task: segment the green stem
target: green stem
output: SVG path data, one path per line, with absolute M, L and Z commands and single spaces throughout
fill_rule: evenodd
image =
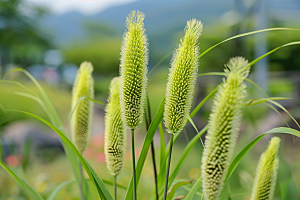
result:
M 138 199 L 136 197 L 136 176 L 135 161 L 135 149 L 134 145 L 135 147 L 134 142 L 134 129 L 131 129 L 132 146 L 132 158 L 133 174 L 133 194 L 134 200 Z
M 79 162 L 80 174 L 80 199 L 83 200 L 84 200 L 83 189 L 83 168 L 81 162 Z
M 171 133 L 170 144 L 170 148 L 168 162 L 167 169 L 166 178 L 165 185 L 164 196 L 164 200 L 166 200 L 168 188 L 168 184 L 169 174 L 170 168 L 171 158 L 173 143 L 173 139 L 174 135 L 172 134 Z
M 117 175 L 115 175 L 114 178 L 114 188 L 115 196 L 115 200 L 117 200 Z
M 151 144 L 151 148 L 152 158 L 154 174 L 155 188 L 156 200 L 159 200 L 158 188 L 157 179 L 157 172 L 155 156 L 154 142 L 152 138 Z M 149 98 L 147 94 L 147 109 L 145 113 L 145 117 L 146 127 L 147 133 L 149 129 L 149 127 L 152 121 L 150 105 Z M 148 117 L 147 115 L 148 113 Z

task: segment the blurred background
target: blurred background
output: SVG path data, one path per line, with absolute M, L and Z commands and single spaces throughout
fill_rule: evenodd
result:
M 108 95 L 108 86 L 111 79 L 119 74 L 119 65 L 120 51 L 125 19 L 130 11 L 136 9 L 145 13 L 145 27 L 149 42 L 149 71 L 160 64 L 149 76 L 148 92 L 153 117 L 164 95 L 171 53 L 176 47 L 181 37 L 187 20 L 197 18 L 204 23 L 203 33 L 199 40 L 201 52 L 229 37 L 246 32 L 267 28 L 280 27 L 299 28 L 300 20 L 300 0 L 168 0 L 41 0 L 0 0 L 0 65 L 1 77 L 9 70 L 18 67 L 28 70 L 42 85 L 58 112 L 67 129 L 70 109 L 71 89 L 80 62 L 89 61 L 94 65 L 95 91 L 95 99 L 105 103 Z M 3 151 L 3 160 L 25 179 L 45 197 L 60 183 L 67 180 L 74 179 L 71 168 L 58 137 L 53 131 L 39 122 L 22 114 L 5 113 L 0 109 L 0 133 Z M 251 70 L 250 79 L 255 81 L 271 97 L 288 97 L 292 99 L 279 101 L 299 122 L 300 116 L 300 46 L 295 45 L 283 48 L 257 63 Z M 210 72 L 221 72 L 231 56 L 242 56 L 250 61 L 283 44 L 300 40 L 299 30 L 295 31 L 273 31 L 244 37 L 227 42 L 215 48 L 200 59 L 199 73 Z M 277 108 L 279 114 L 265 104 L 245 108 L 240 137 L 236 148 L 235 155 L 256 136 L 275 127 L 288 126 L 298 129 L 296 125 L 285 112 Z M 283 186 L 288 185 L 287 199 L 297 199 L 300 195 L 300 178 L 299 139 L 286 135 L 278 135 L 283 139 L 280 151 L 280 169 L 274 199 L 281 199 Z M 267 136 L 243 159 L 222 193 L 222 199 L 249 199 L 256 166 L 259 156 L 265 149 L 271 136 Z M 95 108 L 90 145 L 84 155 L 102 178 L 109 181 L 113 180 L 106 168 L 103 150 L 104 130 L 104 107 L 96 104 Z M 1 84 L 0 93 L 0 103 L 6 108 L 28 111 L 48 119 L 42 108 L 32 100 L 20 95 L 25 90 L 13 84 Z M 181 181 L 199 178 L 202 151 L 203 147 L 199 141 L 188 157 L 178 177 Z M 11 200 L 27 199 L 25 195 L 12 177 L 0 168 L 0 199 Z M 194 107 L 223 80 L 220 76 L 204 76 L 198 79 L 194 99 Z M 138 190 L 141 199 L 148 199 L 154 192 L 151 158 L 146 163 Z M 175 144 L 174 154 L 180 154 L 187 143 L 197 132 L 189 124 Z M 131 155 L 129 147 L 125 157 L 123 169 L 119 177 L 119 183 L 126 187 L 131 176 Z M 211 105 L 211 99 L 193 119 L 199 131 L 206 125 Z M 56 199 L 72 200 L 79 199 L 78 186 L 73 184 L 63 189 L 58 195 Z M 18 81 L 37 92 L 35 85 L 23 73 L 11 73 L 7 79 Z M 136 147 L 138 156 L 146 133 L 145 124 L 141 124 L 136 136 L 138 141 Z M 266 97 L 261 91 L 249 84 L 249 99 Z M 187 185 L 178 189 L 176 196 L 185 195 L 191 186 Z M 154 138 L 158 160 L 159 144 L 159 133 Z M 123 198 L 126 190 L 120 189 L 119 196 Z M 177 161 L 175 155 L 171 165 L 176 166 Z M 166 142 L 170 135 L 165 134 Z

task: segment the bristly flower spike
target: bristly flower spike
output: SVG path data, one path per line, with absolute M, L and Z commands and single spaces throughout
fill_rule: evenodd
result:
M 253 190 L 252 191 L 251 200 L 272 200 L 273 198 L 274 191 L 276 182 L 277 174 L 279 163 L 278 157 L 277 156 L 280 143 L 280 139 L 277 137 L 273 137 L 269 143 L 269 145 L 267 149 L 261 156 L 257 167 L 256 176 L 254 182 Z
M 188 21 L 185 30 L 185 34 L 183 38 L 182 38 L 178 47 L 173 54 L 166 90 L 165 100 L 164 115 L 164 121 L 167 132 L 172 134 L 176 134 L 180 133 L 183 129 L 185 125 L 188 118 L 191 107 L 195 85 L 197 76 L 198 68 L 198 63 L 197 59 L 199 54 L 199 48 L 197 45 L 198 39 L 201 35 L 203 26 L 201 22 L 195 19 L 191 19 L 193 20 Z
M 73 115 L 71 123 L 72 139 L 73 142 L 78 151 L 82 154 L 84 151 L 87 145 L 90 128 L 93 112 L 93 102 L 87 99 L 82 99 L 79 103 L 76 108 Z M 89 62 L 83 62 L 78 70 L 77 75 L 75 81 L 73 85 L 72 96 L 72 111 L 80 98 L 84 96 L 90 98 L 94 98 L 94 81 L 92 76 L 93 68 L 92 64 Z
M 125 138 L 126 140 L 125 134 L 126 130 L 125 129 L 124 124 L 121 118 L 120 97 L 119 98 L 120 90 L 120 81 L 119 77 L 114 77 L 111 82 L 109 89 L 109 94 L 108 103 L 105 109 L 106 113 L 105 118 L 105 149 L 106 163 L 111 175 L 116 176 L 119 172 L 122 166 L 124 152 L 125 150 L 125 143 L 126 145 Z
M 180 44 L 173 54 L 171 62 L 171 67 L 169 73 L 167 85 L 166 90 L 164 110 L 164 121 L 167 132 L 171 134 L 170 141 L 170 148 L 167 169 L 164 193 L 164 200 L 167 198 L 168 184 L 170 165 L 172 152 L 173 140 L 174 135 L 179 134 L 183 129 L 187 121 L 191 106 L 197 76 L 198 68 L 198 64 L 197 60 L 199 53 L 199 49 L 197 45 L 198 39 L 201 35 L 203 26 L 201 22 L 196 20 L 197 19 L 193 19 L 189 21 L 188 20 L 185 28 L 185 32 L 184 37 L 180 40 Z
M 147 38 L 145 34 L 145 30 L 143 21 L 145 16 L 142 12 L 138 11 L 132 11 L 128 16 L 126 20 L 126 24 L 127 30 L 124 34 L 123 39 L 121 50 L 120 75 L 121 80 L 120 83 L 120 98 L 122 114 L 122 118 L 126 126 L 131 129 L 135 129 L 143 120 L 144 108 L 146 97 L 147 77 L 148 51 L 148 47 Z
M 209 119 L 209 127 L 206 139 L 202 160 L 202 164 L 201 168 L 203 180 L 203 187 L 204 195 L 207 200 L 217 200 L 223 188 L 224 179 L 225 180 L 229 165 L 231 161 L 233 152 L 240 127 L 242 117 L 241 110 L 244 105 L 244 100 L 246 96 L 246 86 L 244 82 L 249 73 L 249 68 L 247 68 L 248 62 L 242 57 L 231 58 L 225 68 L 226 80 L 224 79 L 222 84 L 220 85 L 217 93 L 214 99 L 212 110 Z
M 127 30 L 124 34 L 123 39 L 121 50 L 120 75 L 120 96 L 121 114 L 123 123 L 125 124 L 127 128 L 131 129 L 132 160 L 133 172 L 133 199 L 136 200 L 137 199 L 136 192 L 136 180 L 135 159 L 134 130 L 143 120 L 144 110 L 144 106 L 146 98 L 147 77 L 148 51 L 148 47 L 147 38 L 145 34 L 144 23 L 143 23 L 145 16 L 142 12 L 138 11 L 132 11 L 128 16 L 126 20 L 126 24 Z

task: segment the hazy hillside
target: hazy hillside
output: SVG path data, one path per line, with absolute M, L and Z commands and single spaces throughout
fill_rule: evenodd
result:
M 58 46 L 64 46 L 87 37 L 84 26 L 87 22 L 97 24 L 103 24 L 111 27 L 114 31 L 117 37 L 121 37 L 124 30 L 124 26 L 125 18 L 132 9 L 140 10 L 146 14 L 145 25 L 147 30 L 147 34 L 151 43 L 150 48 L 154 48 L 158 51 L 167 52 L 170 48 L 170 44 L 174 45 L 174 41 L 178 39 L 177 32 L 181 33 L 188 19 L 195 18 L 199 19 L 204 22 L 204 25 L 212 25 L 218 23 L 223 23 L 225 19 L 224 14 L 233 9 L 242 16 L 246 11 L 247 4 L 241 6 L 242 2 L 248 2 L 249 7 L 253 1 L 215 0 L 208 1 L 206 0 L 151 0 L 141 0 L 125 5 L 111 7 L 100 13 L 90 16 L 86 16 L 77 12 L 72 12 L 57 16 L 49 16 L 42 21 L 43 26 L 47 32 L 53 35 L 54 41 Z M 270 19 L 280 25 L 284 25 L 288 22 L 293 27 L 299 26 L 300 18 L 300 0 L 269 0 L 268 14 Z M 259 8 L 253 7 L 250 12 L 256 12 Z
M 161 33 L 180 30 L 185 26 L 186 20 L 193 18 L 201 19 L 205 23 L 209 23 L 220 17 L 226 11 L 233 7 L 233 0 L 216 0 L 212 1 L 200 0 L 195 1 L 191 0 L 186 1 L 182 0 L 177 0 L 157 1 L 159 0 L 150 1 L 142 0 L 144 1 L 139 1 L 126 5 L 112 7 L 98 14 L 90 16 L 85 16 L 82 14 L 75 12 L 68 13 L 60 16 L 48 16 L 42 23 L 47 30 L 52 34 L 58 36 L 56 41 L 59 45 L 66 44 L 70 41 L 84 37 L 85 33 L 83 28 L 83 24 L 88 21 L 99 23 L 105 23 L 115 28 L 116 31 L 121 35 L 124 30 L 124 26 L 125 18 L 132 9 L 140 10 L 146 14 L 145 24 L 147 28 L 147 32 L 151 40 L 151 35 L 161 35 Z

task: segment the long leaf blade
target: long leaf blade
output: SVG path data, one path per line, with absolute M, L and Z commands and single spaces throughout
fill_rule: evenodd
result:
M 41 107 L 43 107 L 47 110 L 46 112 L 48 116 L 56 127 L 66 135 L 65 131 L 64 131 L 62 123 L 58 115 L 46 93 L 38 82 L 30 73 L 25 70 L 21 68 L 16 68 L 9 71 L 4 75 L 3 79 L 5 79 L 8 75 L 9 74 L 15 72 L 22 72 L 31 79 L 31 81 L 35 84 L 39 91 L 41 95 L 42 102 L 44 106 Z M 80 171 L 77 158 L 73 151 L 70 148 L 62 139 L 61 141 L 64 149 L 71 165 L 75 176 L 78 183 L 79 186 L 80 184 Z M 27 87 L 15 81 L 4 80 L 0 80 L 0 85 L 2 82 L 7 83 L 15 84 L 26 90 L 34 95 L 39 99 L 39 95 L 38 95 L 33 91 Z M 86 198 L 90 198 L 88 195 L 89 187 L 85 179 L 83 181 L 83 188 L 84 194 Z
M 73 180 L 70 180 L 66 181 L 62 183 L 55 188 L 47 199 L 48 200 L 53 200 L 59 191 L 66 186 L 70 184 L 76 182 Z
M 193 186 L 189 193 L 188 194 L 185 198 L 185 200 L 193 200 L 194 197 L 196 193 L 200 188 L 202 184 L 202 181 L 200 177 Z
M 271 31 L 280 30 L 298 30 L 300 29 L 284 28 L 268 28 L 270 29 L 265 29 L 249 32 L 241 34 L 239 34 L 235 36 L 228 38 L 213 46 L 209 48 L 199 55 L 198 59 L 200 58 L 214 48 L 219 45 L 223 43 L 231 40 L 234 39 L 250 35 L 258 33 Z
M 90 178 L 93 182 L 97 189 L 100 197 L 102 198 L 100 199 L 106 200 L 107 199 L 112 200 L 112 198 L 110 194 L 104 184 L 98 176 L 93 169 L 85 159 L 78 151 L 71 141 L 66 137 L 66 135 L 55 126 L 49 122 L 42 118 L 31 113 L 23 111 L 13 110 L 7 110 L 9 111 L 18 112 L 26 114 L 31 116 L 41 121 L 53 129 L 75 154 L 82 164 Z
M 296 42 L 291 42 L 278 47 L 274 49 L 259 57 L 254 60 L 248 64 L 247 68 L 248 66 L 248 68 L 252 66 L 265 57 L 278 50 L 284 47 L 295 45 L 296 45 L 300 44 L 300 41 L 294 41 Z
M 263 134 L 258 136 L 245 147 L 240 151 L 240 152 L 234 159 L 231 163 L 228 169 L 227 175 L 225 181 L 226 183 L 230 177 L 235 169 L 242 159 L 255 145 L 258 142 L 266 135 L 270 133 L 281 133 L 290 134 L 295 136 L 300 137 L 300 132 L 294 129 L 290 128 L 282 127 L 278 127 L 280 128 L 275 128 L 270 130 Z
M 1 167 L 15 178 L 19 184 L 23 187 L 25 191 L 29 193 L 31 197 L 35 200 L 43 200 L 43 199 L 40 194 L 29 185 L 26 181 L 22 179 L 9 168 L 5 163 L 0 160 L 0 165 Z
M 192 180 L 188 180 L 190 181 L 181 181 L 175 184 L 171 187 L 170 191 L 167 196 L 167 200 L 172 200 L 174 196 L 177 189 L 182 186 L 186 185 L 191 184 Z

